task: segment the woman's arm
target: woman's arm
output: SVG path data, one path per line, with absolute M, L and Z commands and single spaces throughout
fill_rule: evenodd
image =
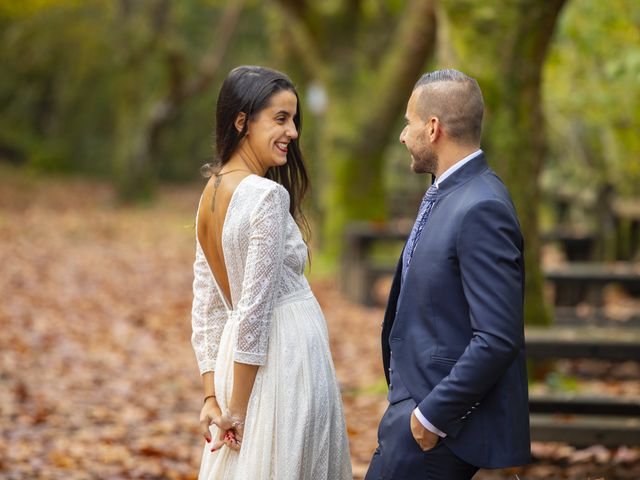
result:
M 234 379 L 232 395 L 229 407 L 229 416 L 238 419 L 244 420 L 249 400 L 255 379 L 259 366 L 234 362 Z
M 201 431 L 205 439 L 209 443 L 212 439 L 211 434 L 209 429 L 210 425 L 219 421 L 221 416 L 221 411 L 216 398 L 214 390 L 214 371 L 209 371 L 202 374 L 203 395 L 204 403 L 200 415 L 200 423 Z
M 228 416 L 236 422 L 244 422 L 251 393 L 259 366 L 265 364 L 268 347 L 268 335 L 276 294 L 279 286 L 284 258 L 284 247 L 289 207 L 289 194 L 281 185 L 272 184 L 260 200 L 252 213 L 248 247 L 241 295 L 235 313 L 238 317 L 238 334 L 234 351 L 234 381 Z
M 214 371 L 220 339 L 227 319 L 226 308 L 215 285 L 209 268 L 199 242 L 196 242 L 196 257 L 194 263 L 193 299 L 192 310 L 192 334 L 191 341 L 202 378 L 204 404 L 200 414 L 200 424 L 202 433 L 207 442 L 211 441 L 209 426 L 220 418 L 220 409 L 215 397 L 214 378 Z

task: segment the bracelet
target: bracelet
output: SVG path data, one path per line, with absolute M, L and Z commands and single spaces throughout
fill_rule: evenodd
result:
M 212 398 L 216 399 L 216 395 L 214 394 L 210 394 L 212 395 L 208 395 L 204 397 L 204 399 L 203 403 L 206 403 L 207 399 Z
M 237 429 L 238 427 L 243 428 L 244 426 L 244 421 L 236 420 L 237 421 L 233 421 L 231 426 L 233 429 Z
M 239 427 L 243 428 L 245 423 L 244 420 L 240 420 L 235 417 L 234 417 L 227 412 L 226 416 L 227 416 L 232 423 L 231 424 L 231 428 L 235 429 Z

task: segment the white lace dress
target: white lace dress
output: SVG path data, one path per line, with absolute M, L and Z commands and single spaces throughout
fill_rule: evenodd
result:
M 289 194 L 280 184 L 255 175 L 250 175 L 241 181 L 232 195 L 222 229 L 223 252 L 230 286 L 232 308 L 227 302 L 213 276 L 197 238 L 194 271 L 192 322 L 192 343 L 201 373 L 215 370 L 215 391 L 220 408 L 225 411 L 230 400 L 233 383 L 233 362 L 260 365 L 249 402 L 242 446 L 238 453 L 225 447 L 211 454 L 209 444 L 205 444 L 199 479 L 260 480 L 293 480 L 352 479 L 351 468 L 342 404 L 329 347 L 326 324 L 320 308 L 304 276 L 307 252 L 298 227 L 289 213 Z M 217 439 L 217 427 L 212 425 L 212 436 Z

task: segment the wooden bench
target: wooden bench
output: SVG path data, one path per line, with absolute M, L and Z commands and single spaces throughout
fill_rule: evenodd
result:
M 585 192 L 561 192 L 554 188 L 553 191 L 545 192 L 545 197 L 555 211 L 556 224 L 561 226 L 557 230 L 571 234 L 571 230 L 562 226 L 571 224 L 571 211 L 575 209 L 587 214 L 595 222 L 596 226 L 592 244 L 582 243 L 579 238 L 573 246 L 577 247 L 576 258 L 566 257 L 571 261 L 576 260 L 583 261 L 592 259 L 584 255 L 588 250 L 578 250 L 591 248 L 591 254 L 614 256 L 618 260 L 631 261 L 640 259 L 640 197 L 632 198 L 620 198 L 616 193 L 613 187 L 609 185 L 599 190 L 594 197 Z M 594 246 L 599 246 L 599 253 L 593 250 Z M 552 232 L 550 236 L 554 236 L 556 232 Z
M 613 397 L 552 393 L 542 395 L 530 394 L 529 406 L 532 441 L 541 441 L 565 442 L 580 447 L 601 444 L 610 447 L 640 445 L 640 399 L 622 399 Z
M 532 441 L 546 441 L 565 442 L 578 447 L 599 444 L 614 447 L 622 445 L 640 445 L 640 398 L 632 399 L 624 399 L 608 396 L 587 396 L 569 393 L 554 393 L 542 395 L 530 395 L 530 417 Z M 616 361 L 640 360 L 640 329 L 629 328 L 625 329 L 611 328 L 585 327 L 559 328 L 527 327 L 525 331 L 526 352 L 528 357 L 536 359 L 563 358 L 583 358 Z
M 618 361 L 624 361 L 629 360 L 640 361 L 640 329 L 631 328 L 585 327 L 526 327 L 525 334 L 526 353 L 528 357 L 536 359 L 561 358 L 591 358 Z
M 546 280 L 553 283 L 555 287 L 555 304 L 559 306 L 575 306 L 582 302 L 586 301 L 597 307 L 603 306 L 602 290 L 605 285 L 614 283 L 622 285 L 631 289 L 640 291 L 640 263 L 624 262 L 609 263 L 587 262 L 576 262 L 545 269 L 544 274 Z
M 346 227 L 344 237 L 344 245 L 341 262 L 341 289 L 350 300 L 366 306 L 372 306 L 376 304 L 372 291 L 373 286 L 379 278 L 389 275 L 393 275 L 396 265 L 393 259 L 384 263 L 375 263 L 372 257 L 373 246 L 377 244 L 397 245 L 395 256 L 392 256 L 396 261 L 402 248 L 402 244 L 409 235 L 411 224 L 398 222 L 394 223 L 376 224 L 368 222 L 353 222 Z
M 640 400 L 608 397 L 589 397 L 567 394 L 531 395 L 530 402 L 531 435 L 533 440 L 564 442 L 577 446 L 601 444 L 611 447 L 622 445 L 640 445 Z M 527 328 L 525 334 L 527 357 L 534 359 L 565 358 L 585 358 L 615 361 L 640 360 L 640 329 L 628 328 L 573 327 Z M 345 244 L 341 278 L 343 290 L 351 300 L 369 306 L 375 303 L 372 293 L 373 286 L 378 279 L 394 273 L 395 263 L 376 263 L 372 257 L 374 245 L 401 243 L 407 238 L 411 225 L 376 225 L 362 223 L 349 225 L 345 233 Z M 574 306 L 590 296 L 597 307 L 602 306 L 601 290 L 605 284 L 612 283 L 635 286 L 640 284 L 640 266 L 631 264 L 609 265 L 583 262 L 564 265 L 545 271 L 546 279 L 556 285 L 558 303 Z M 593 238 L 565 235 L 559 235 L 546 240 L 562 242 L 567 253 L 572 251 L 573 258 L 587 259 L 593 246 Z M 394 257 L 396 261 L 400 251 L 400 244 Z
M 637 259 L 640 254 L 640 197 L 633 199 L 616 199 L 613 203 L 613 217 L 616 234 L 616 254 L 618 259 L 625 260 L 630 260 Z
M 547 394 L 531 394 L 529 401 L 531 413 L 579 415 L 584 414 L 595 415 L 634 416 L 640 418 L 640 398 L 633 399 L 629 398 L 620 398 L 608 396 L 589 396 L 570 393 L 551 393 Z
M 554 325 L 560 327 L 564 326 L 583 327 L 587 326 L 600 327 L 631 328 L 640 328 L 640 311 L 622 318 L 613 318 L 607 315 L 606 309 L 603 307 L 588 306 L 582 305 L 582 307 L 587 307 L 579 310 L 571 306 L 555 306 L 554 311 Z
M 541 239 L 543 243 L 555 243 L 559 244 L 566 258 L 569 262 L 586 261 L 592 260 L 595 253 L 596 241 L 596 236 L 592 233 L 586 231 L 573 228 L 568 228 L 558 227 L 550 231 L 545 232 L 541 234 Z
M 392 275 L 395 269 L 395 262 L 408 235 L 411 227 L 409 222 L 376 224 L 369 222 L 356 222 L 348 225 L 345 229 L 340 281 L 342 290 L 350 300 L 368 306 L 376 305 L 372 289 L 378 279 L 385 276 Z M 630 289 L 640 291 L 640 263 L 619 262 L 610 264 L 593 262 L 574 262 L 546 269 L 544 273 L 545 278 L 555 286 L 557 306 L 575 306 L 582 302 L 587 301 L 597 307 L 602 307 L 602 287 L 607 284 L 616 283 L 621 284 Z M 372 257 L 373 246 L 382 244 L 395 245 L 393 258 L 382 263 L 374 261 Z M 574 241 L 581 242 L 579 238 L 575 236 Z M 583 241 L 589 242 L 588 235 Z
M 577 447 L 585 447 L 598 444 L 609 447 L 628 446 L 635 446 L 640 445 L 640 418 L 628 416 L 571 415 L 558 414 L 531 413 L 530 418 L 530 429 L 532 441 L 549 442 L 564 442 Z

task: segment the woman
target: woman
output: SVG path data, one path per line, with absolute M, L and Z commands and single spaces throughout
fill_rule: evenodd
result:
M 301 121 L 298 96 L 290 79 L 282 73 L 262 67 L 244 66 L 232 70 L 222 85 L 217 102 L 216 142 L 218 163 L 201 197 L 196 222 L 197 231 L 192 328 L 192 340 L 203 382 L 204 400 L 200 421 L 206 442 L 199 479 L 287 480 L 352 479 L 348 444 L 340 396 L 330 352 L 324 318 L 303 274 L 308 250 L 298 227 L 308 230 L 300 204 L 309 184 L 298 143 Z

